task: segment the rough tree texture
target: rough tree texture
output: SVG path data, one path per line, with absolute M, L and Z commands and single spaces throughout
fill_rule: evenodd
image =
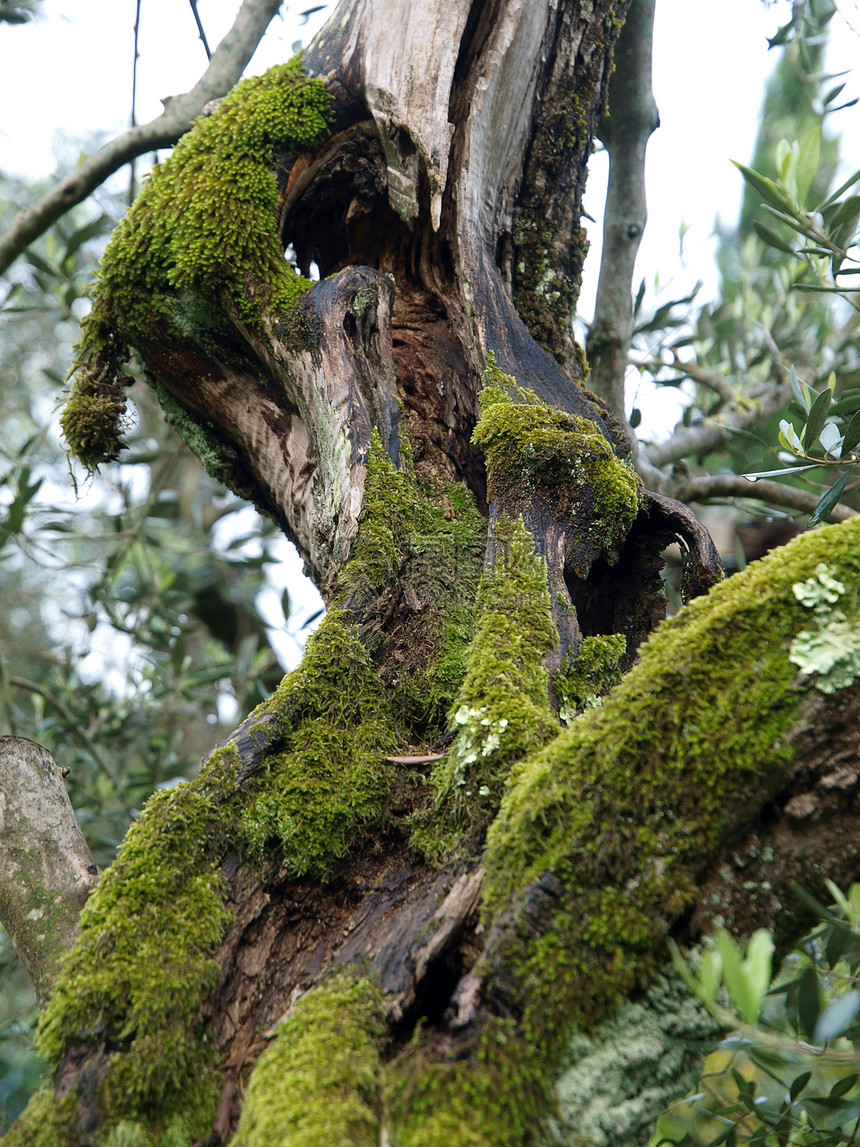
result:
M 71 447 L 90 467 L 120 452 L 128 354 L 134 349 L 167 414 L 210 468 L 272 516 L 300 548 L 330 607 L 299 668 L 203 765 L 195 781 L 152 798 L 82 912 L 79 933 L 41 1018 L 39 1045 L 53 1072 L 7 1139 L 11 1145 L 371 1144 L 505 1147 L 540 1142 L 553 1112 L 552 1086 L 575 1029 L 601 1020 L 660 969 L 666 934 L 696 935 L 716 912 L 739 931 L 779 923 L 781 893 L 791 879 L 850 878 L 856 870 L 858 825 L 837 796 L 856 787 L 858 524 L 820 530 L 699 598 L 639 647 L 663 616 L 659 551 L 677 537 L 689 551 L 687 586 L 692 597 L 720 579 L 709 537 L 684 507 L 642 488 L 614 417 L 581 387 L 584 366 L 568 327 L 583 255 L 579 219 L 585 167 L 626 5 L 615 1 L 353 0 L 343 3 L 303 61 L 283 66 L 236 89 L 160 166 L 110 245 L 85 331 L 63 427 Z M 842 586 L 814 610 L 794 593 L 800 583 Z

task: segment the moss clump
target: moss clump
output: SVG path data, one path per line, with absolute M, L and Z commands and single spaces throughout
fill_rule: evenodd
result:
M 368 458 L 364 499 L 359 532 L 348 563 L 339 580 L 338 602 L 365 615 L 363 640 L 373 648 L 373 658 L 382 681 L 391 696 L 399 734 L 415 743 L 440 737 L 465 672 L 465 652 L 473 636 L 476 614 L 475 595 L 481 572 L 486 539 L 486 523 L 467 488 L 455 485 L 421 486 L 413 474 L 408 447 L 403 450 L 401 470 L 388 458 L 375 431 Z M 391 602 L 398 602 L 402 622 L 391 627 Z
M 67 957 L 39 1024 L 38 1047 L 49 1063 L 57 1063 L 72 1045 L 106 1039 L 120 1054 L 114 1057 L 100 1089 L 99 1104 L 109 1117 L 130 1112 L 145 1115 L 162 1128 L 174 1112 L 198 1113 L 205 1128 L 218 1093 L 211 1049 L 199 1015 L 199 1002 L 213 991 L 220 971 L 213 958 L 230 916 L 224 905 L 224 888 L 217 866 L 226 838 L 210 799 L 190 785 L 155 795 L 129 831 L 112 866 L 105 873 L 81 915 L 81 937 Z
M 809 616 L 791 590 L 823 561 L 846 586 L 860 581 L 860 519 L 802 537 L 720 585 L 664 623 L 642 648 L 640 662 L 605 699 L 603 706 L 583 715 L 548 747 L 515 766 L 499 814 L 489 832 L 486 853 L 485 909 L 490 923 L 511 912 L 516 919 L 548 872 L 558 881 L 547 904 L 555 926 L 536 939 L 509 928 L 500 960 L 511 963 L 527 1039 L 562 1051 L 569 1026 L 598 1018 L 655 970 L 663 937 L 672 921 L 694 897 L 696 872 L 732 827 L 781 785 L 793 752 L 786 735 L 797 719 L 802 693 L 792 688 L 798 673 L 789 658 L 792 641 Z M 850 603 L 856 625 L 858 604 Z
M 585 637 L 575 655 L 566 658 L 552 680 L 559 704 L 559 717 L 565 721 L 570 721 L 577 712 L 595 707 L 600 704 L 600 698 L 621 680 L 620 662 L 628 650 L 624 634 L 611 634 Z
M 503 514 L 494 526 L 495 564 L 481 579 L 476 600 L 480 614 L 475 636 L 466 655 L 466 674 L 449 717 L 456 734 L 453 746 L 433 774 L 437 805 L 460 840 L 464 825 L 485 826 L 497 806 L 512 762 L 537 749 L 559 730 L 548 699 L 548 675 L 540 662 L 556 645 L 559 638 L 551 620 L 545 559 L 535 555 L 533 543 L 521 520 L 513 521 Z
M 253 781 L 241 815 L 241 834 L 249 854 L 260 861 L 278 847 L 285 866 L 297 877 L 309 875 L 321 880 L 329 876 L 334 865 L 346 855 L 359 835 L 382 817 L 392 775 L 383 758 L 396 744 L 389 700 L 361 642 L 341 611 L 331 611 L 310 642 L 300 668 L 286 678 L 262 709 L 277 715 L 282 730 L 278 751 L 269 756 L 266 767 Z
M 377 1145 L 379 1141 L 380 1087 L 382 1071 L 379 1047 L 386 1026 L 380 997 L 369 981 L 341 973 L 299 999 L 254 1067 L 234 1144 L 238 1147 L 269 1147 L 281 1143 L 296 1147 L 317 1147 L 321 1144 Z
M 122 449 L 122 435 L 126 428 L 126 416 L 127 405 L 125 389 L 133 381 L 130 377 L 118 373 L 110 380 L 85 371 L 72 389 L 61 416 L 61 424 L 64 436 L 71 452 L 92 472 L 100 463 L 117 460 Z
M 102 260 L 91 313 L 84 320 L 70 399 L 61 421 L 70 450 L 90 468 L 117 457 L 122 429 L 124 366 L 133 347 L 159 338 L 165 327 L 205 343 L 209 326 L 220 327 L 224 308 L 246 325 L 263 330 L 263 315 L 289 311 L 311 284 L 287 265 L 277 234 L 276 150 L 286 148 L 315 148 L 325 136 L 331 117 L 331 99 L 321 82 L 304 76 L 298 58 L 238 84 L 211 116 L 203 119 L 179 142 L 168 161 L 156 167 L 134 205 L 117 228 Z
M 401 1147 L 521 1147 L 542 1142 L 550 1100 L 548 1067 L 534 1051 L 517 1038 L 513 1020 L 489 1019 L 469 1054 L 444 1063 L 429 1060 L 420 1046 L 408 1049 L 386 1069 L 386 1106 L 391 1128 L 391 1141 Z
M 53 1087 L 45 1085 L 31 1097 L 26 1109 L 12 1127 L 2 1137 L 3 1147 L 56 1147 L 70 1141 L 73 1131 L 77 1105 L 75 1093 L 69 1093 L 61 1100 L 56 1100 Z
M 488 368 L 480 398 L 482 414 L 472 438 L 484 451 L 488 473 L 488 497 L 506 508 L 531 506 L 536 499 L 550 502 L 556 517 L 572 522 L 575 535 L 571 563 L 577 575 L 585 577 L 593 559 L 604 552 L 609 558 L 626 537 L 639 509 L 641 482 L 630 465 L 615 456 L 609 443 L 592 420 L 573 416 L 544 403 L 531 391 L 520 387 L 497 367 L 493 356 L 488 354 Z

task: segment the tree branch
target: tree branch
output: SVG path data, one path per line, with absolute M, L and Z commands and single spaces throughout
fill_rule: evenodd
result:
M 208 68 L 192 91 L 169 99 L 163 113 L 148 124 L 137 126 L 106 144 L 57 184 L 37 202 L 20 213 L 0 241 L 0 273 L 6 270 L 29 245 L 75 205 L 85 199 L 111 175 L 132 159 L 148 151 L 173 145 L 190 127 L 209 101 L 224 95 L 236 84 L 280 5 L 280 0 L 244 0 L 233 26 L 215 50 Z
M 752 498 L 787 508 L 811 513 L 817 506 L 821 495 L 782 484 L 778 481 L 760 480 L 753 483 L 741 475 L 723 474 L 686 477 L 676 483 L 671 482 L 665 491 L 682 502 L 695 502 L 718 497 L 737 497 Z M 827 522 L 844 522 L 857 515 L 857 511 L 840 504 L 828 515 Z
M 785 406 L 787 400 L 782 388 L 776 388 L 758 399 L 754 410 L 727 414 L 721 423 L 705 421 L 696 426 L 678 428 L 667 442 L 647 445 L 641 448 L 651 467 L 664 467 L 687 456 L 705 454 L 724 445 L 736 430 L 746 430 L 764 421 Z
M 610 170 L 604 221 L 603 249 L 594 318 L 588 335 L 587 348 L 591 371 L 588 386 L 608 403 L 618 419 L 626 426 L 624 384 L 633 321 L 631 300 L 634 264 L 647 218 L 645 190 L 645 154 L 648 140 L 660 121 L 651 86 L 652 44 L 655 0 L 634 0 L 615 49 L 616 67 L 610 83 L 609 112 L 603 119 L 597 132 L 609 152 Z
M 738 393 L 733 387 L 729 378 L 721 373 L 699 366 L 694 360 L 682 361 L 673 347 L 672 352 L 674 362 L 670 365 L 684 376 L 714 392 L 725 404 L 731 407 L 737 403 Z M 655 371 L 666 364 L 657 362 L 649 365 Z
M 98 872 L 79 827 L 62 779 L 63 774 L 49 753 L 33 741 L 15 737 L 0 737 L 0 864 L 4 875 L 0 888 L 0 919 L 12 939 L 40 1000 L 47 998 L 63 955 L 76 938 L 80 912 L 97 880 Z

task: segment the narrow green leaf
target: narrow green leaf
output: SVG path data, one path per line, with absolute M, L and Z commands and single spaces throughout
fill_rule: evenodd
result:
M 795 1077 L 791 1084 L 789 1091 L 789 1096 L 792 1104 L 803 1091 L 812 1076 L 812 1071 L 806 1071 Z
M 820 126 L 815 126 L 805 137 L 800 145 L 796 169 L 796 178 L 799 203 L 803 204 L 806 200 L 819 166 L 821 131 Z
M 818 1044 L 825 1044 L 839 1037 L 853 1023 L 860 1011 L 860 993 L 856 990 L 851 990 L 830 1001 L 820 1015 L 815 1026 L 814 1041 Z
M 757 1002 L 745 976 L 738 948 L 731 936 L 723 930 L 717 932 L 716 941 L 723 967 L 723 977 L 732 1002 L 746 1022 L 753 1023 L 757 1017 Z
M 860 1078 L 856 1072 L 844 1077 L 836 1082 L 831 1089 L 830 1094 L 830 1098 L 837 1098 L 844 1095 L 852 1089 Z
M 814 527 L 827 518 L 838 503 L 844 491 L 850 475 L 850 471 L 844 474 L 820 499 L 808 522 L 808 527 Z
M 798 986 L 797 1001 L 798 1017 L 804 1033 L 811 1041 L 820 1012 L 821 1005 L 817 974 L 813 968 L 807 967 L 802 975 Z
M 744 179 L 761 197 L 767 203 L 781 210 L 791 212 L 796 208 L 792 201 L 776 182 L 764 176 L 750 168 L 735 161 L 731 161 L 741 173 Z
M 813 404 L 808 416 L 802 440 L 804 450 L 808 451 L 817 441 L 826 421 L 827 416 L 832 400 L 832 391 L 827 388 L 819 392 Z
M 852 417 L 848 424 L 844 435 L 841 456 L 844 460 L 854 448 L 860 441 L 860 409 Z
M 809 388 L 798 380 L 794 365 L 792 364 L 789 369 L 789 381 L 792 392 L 797 401 L 803 405 L 806 411 L 810 410 L 811 402 Z
M 753 220 L 753 225 L 754 229 L 759 236 L 767 244 L 790 255 L 795 255 L 795 249 L 786 241 L 781 238 L 773 231 L 757 220 Z

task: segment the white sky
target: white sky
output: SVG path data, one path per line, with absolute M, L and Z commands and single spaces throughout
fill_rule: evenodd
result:
M 729 160 L 749 161 L 756 132 L 764 79 L 774 62 L 766 43 L 791 5 L 784 0 L 658 0 L 654 56 L 654 87 L 662 124 L 648 148 L 649 221 L 637 266 L 637 278 L 671 291 L 670 298 L 685 294 L 700 278 L 713 290 L 713 229 L 717 217 L 733 223 L 739 208 L 742 180 Z M 135 0 L 45 0 L 40 17 L 28 26 L 0 25 L 0 171 L 32 177 L 47 177 L 53 169 L 54 148 L 66 140 L 86 142 L 95 132 L 107 137 L 122 131 L 129 123 Z M 137 120 L 143 123 L 161 113 L 160 98 L 187 90 L 195 83 L 207 63 L 189 5 L 183 0 L 142 0 Z M 275 20 L 248 69 L 253 74 L 289 57 L 296 39 L 307 43 L 328 13 L 319 13 L 302 25 L 299 14 L 320 0 L 297 0 Z M 199 0 L 198 8 L 211 48 L 225 35 L 239 6 L 238 0 Z M 831 37 L 832 70 L 851 67 L 860 56 L 860 39 L 849 25 L 833 21 Z M 856 107 L 832 120 L 833 129 L 842 129 L 848 170 L 860 167 L 860 113 Z M 591 247 L 580 310 L 589 319 L 599 263 L 599 226 L 590 226 Z M 587 209 L 599 220 L 606 176 L 605 164 L 596 156 L 589 185 Z M 654 397 L 652 414 L 642 428 L 648 433 L 667 418 L 657 405 L 678 403 L 677 392 L 661 390 Z M 860 28 L 859 0 L 840 0 L 840 8 L 854 28 Z M 273 572 L 279 585 L 296 586 L 296 561 Z M 850 77 L 843 99 L 860 94 L 860 78 Z M 298 651 L 287 641 L 282 653 L 292 662 Z M 679 253 L 679 229 L 685 226 L 684 259 Z

